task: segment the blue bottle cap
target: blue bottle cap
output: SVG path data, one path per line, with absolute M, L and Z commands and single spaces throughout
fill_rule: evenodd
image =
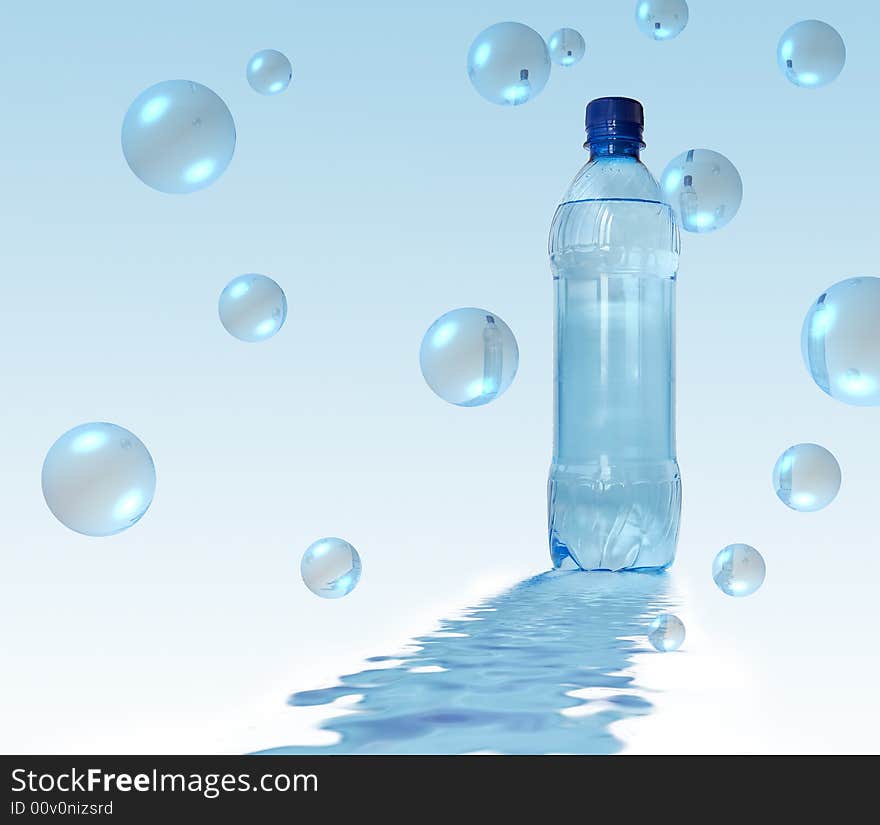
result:
M 644 114 L 642 105 L 638 100 L 622 97 L 603 97 L 591 101 L 586 108 L 586 121 L 587 143 L 615 138 L 637 142 L 644 148 L 643 136 Z

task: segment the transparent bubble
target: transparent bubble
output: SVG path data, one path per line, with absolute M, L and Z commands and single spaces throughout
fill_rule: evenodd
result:
M 721 550 L 714 559 L 712 573 L 715 583 L 725 594 L 736 597 L 742 597 L 750 595 L 759 589 L 765 579 L 766 567 L 761 554 L 754 548 L 745 544 L 732 544 Z
M 657 40 L 667 40 L 677 37 L 687 25 L 689 17 L 689 9 L 685 0 L 638 0 L 636 7 L 636 20 L 639 30 L 648 37 Z
M 252 56 L 247 65 L 247 78 L 250 85 L 256 92 L 265 95 L 276 95 L 287 89 L 292 78 L 292 68 L 289 59 L 281 52 L 269 48 L 258 52 Z
M 845 403 L 858 406 L 880 406 L 880 283 L 880 277 L 856 277 L 839 282 L 821 294 L 807 313 L 802 330 L 802 353 L 808 369 L 815 382 L 825 393 Z
M 547 46 L 541 36 L 534 30 L 520 23 L 512 22 L 502 22 L 489 27 L 480 33 L 471 44 L 467 59 L 468 75 L 476 91 L 487 100 L 498 105 L 520 105 L 537 96 L 543 89 L 549 77 L 551 65 Z
M 580 62 L 585 53 L 585 41 L 579 32 L 570 28 L 561 28 L 552 34 L 548 41 L 548 48 L 551 60 L 558 65 L 565 67 L 570 67 Z
M 205 86 L 188 80 L 170 80 L 156 84 L 140 94 L 127 110 L 122 127 L 122 149 L 129 167 L 145 184 L 161 192 L 172 194 L 190 193 L 207 187 L 221 176 L 231 161 L 235 147 L 236 133 L 232 115 L 223 100 Z
M 807 20 L 796 23 L 784 31 L 778 43 L 777 52 L 778 65 L 786 78 L 794 85 L 807 88 L 813 88 L 825 85 L 835 80 L 844 67 L 846 56 L 845 45 L 839 33 L 832 26 L 817 20 Z
M 660 652 L 671 652 L 680 648 L 685 638 L 685 627 L 682 621 L 675 615 L 671 613 L 665 613 L 656 617 L 651 624 L 649 629 L 648 638 L 653 647 Z
M 260 342 L 272 337 L 279 331 L 285 321 L 287 313 L 287 304 L 285 294 L 279 285 L 272 279 L 260 274 L 245 274 L 237 277 L 228 283 L 221 293 L 219 300 L 219 316 L 223 325 L 232 336 L 246 342 Z
M 469 407 L 486 404 L 504 393 L 513 381 L 518 367 L 518 348 L 513 333 L 499 316 L 482 309 L 474 308 L 462 308 L 450 311 L 436 320 L 425 333 L 420 347 L 420 364 L 422 373 L 430 388 L 443 399 L 455 405 Z
M 301 566 L 301 575 L 306 586 L 315 594 L 323 598 L 334 599 L 346 596 L 355 588 L 361 577 L 362 567 L 359 554 L 353 546 L 340 538 L 329 537 L 320 539 L 309 546 L 302 557 Z
M 793 510 L 804 512 L 812 512 L 822 509 L 832 502 L 837 495 L 841 485 L 841 471 L 835 456 L 822 446 L 809 443 L 803 443 L 788 448 L 777 460 L 773 473 L 774 488 L 781 501 Z
M 743 191 L 741 178 L 736 168 L 724 155 L 709 149 L 690 149 L 674 158 L 666 167 L 661 176 L 661 186 L 667 202 L 671 205 L 682 228 L 693 233 L 707 233 L 717 230 L 729 223 L 736 214 L 741 204 Z
M 153 460 L 143 443 L 129 431 L 114 424 L 97 422 L 79 425 L 62 435 L 51 447 L 44 461 L 42 471 L 42 489 L 47 505 L 58 520 L 71 530 L 90 536 L 106 536 L 121 532 L 137 522 L 149 508 L 155 492 L 156 476 Z

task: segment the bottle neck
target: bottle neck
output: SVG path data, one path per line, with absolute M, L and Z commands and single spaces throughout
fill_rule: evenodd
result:
M 587 144 L 590 151 L 590 161 L 602 158 L 616 157 L 621 158 L 633 158 L 638 162 L 643 145 L 640 141 L 619 137 L 608 137 L 599 140 L 595 140 Z

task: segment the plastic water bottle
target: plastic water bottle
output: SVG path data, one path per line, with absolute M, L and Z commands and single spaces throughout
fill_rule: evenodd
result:
M 642 105 L 633 99 L 611 97 L 594 100 L 587 106 L 586 123 L 590 159 L 573 180 L 553 219 L 548 246 L 555 290 L 554 452 L 548 487 L 550 549 L 554 567 L 575 565 L 586 570 L 663 569 L 674 560 L 680 520 L 681 490 L 674 435 L 674 304 L 680 239 L 671 208 L 663 203 L 657 182 L 640 160 L 644 119 Z

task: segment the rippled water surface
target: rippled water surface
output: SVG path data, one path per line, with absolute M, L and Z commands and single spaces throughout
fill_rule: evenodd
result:
M 624 745 L 609 729 L 614 722 L 650 712 L 652 706 L 632 672 L 631 656 L 649 650 L 645 636 L 654 615 L 673 606 L 666 574 L 552 572 L 534 577 L 442 624 L 438 631 L 417 639 L 409 652 L 367 660 L 373 667 L 341 677 L 337 686 L 294 693 L 288 700 L 292 706 L 328 706 L 344 697 L 360 697 L 347 714 L 326 720 L 320 727 L 339 733 L 339 742 L 326 747 L 303 747 L 292 743 L 262 753 L 443 754 L 481 752 L 520 753 L 615 753 Z

